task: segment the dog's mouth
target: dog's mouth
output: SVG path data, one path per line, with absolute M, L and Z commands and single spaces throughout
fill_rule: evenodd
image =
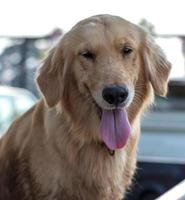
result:
M 128 115 L 125 107 L 118 108 L 108 109 L 103 108 L 98 105 L 95 100 L 91 94 L 92 101 L 93 103 L 100 120 L 100 132 L 101 138 L 103 142 L 107 147 L 108 149 L 113 150 L 119 149 L 124 147 L 126 144 L 129 137 L 131 133 L 131 126 L 128 119 Z
M 100 131 L 101 137 L 103 141 L 110 150 L 114 150 L 122 148 L 126 145 L 128 139 L 131 132 L 131 127 L 128 118 L 127 112 L 125 108 L 117 108 L 119 109 L 109 110 L 102 110 L 102 113 L 100 125 Z

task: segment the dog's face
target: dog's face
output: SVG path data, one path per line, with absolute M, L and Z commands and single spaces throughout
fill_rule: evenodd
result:
M 77 26 L 74 31 L 80 32 L 79 37 L 80 38 L 75 45 L 76 46 L 75 53 L 75 63 L 74 65 L 75 75 L 78 80 L 77 83 L 79 83 L 79 89 L 83 94 L 83 90 L 86 93 L 83 89 L 84 85 L 87 90 L 88 90 L 98 107 L 102 109 L 112 109 L 124 107 L 129 105 L 132 101 L 134 97 L 134 86 L 138 78 L 139 71 L 140 66 L 139 53 L 139 37 L 138 33 L 134 30 L 131 31 L 129 25 L 126 26 L 127 28 L 122 24 L 115 24 L 111 21 L 106 23 L 91 22 L 84 25 L 83 24 L 83 28 Z
M 38 78 L 38 83 L 48 105 L 52 107 L 62 100 L 62 104 L 74 120 L 81 118 L 80 123 L 85 123 L 84 121 L 88 114 L 94 118 L 100 119 L 101 122 L 99 126 L 102 131 L 102 138 L 109 148 L 112 149 L 123 147 L 128 137 L 130 130 L 130 123 L 128 123 L 128 117 L 131 121 L 128 111 L 131 106 L 136 110 L 140 107 L 147 91 L 148 85 L 152 85 L 154 90 L 157 95 L 165 95 L 167 87 L 167 81 L 170 69 L 170 65 L 158 46 L 138 27 L 118 17 L 106 15 L 102 15 L 89 18 L 78 23 L 71 31 L 66 34 L 58 45 L 47 58 Z M 113 131 L 113 135 L 108 137 L 115 137 L 123 142 L 115 141 L 106 137 L 107 127 Z M 124 129 L 124 135 L 118 131 L 113 129 Z M 83 112 L 86 112 L 84 116 Z

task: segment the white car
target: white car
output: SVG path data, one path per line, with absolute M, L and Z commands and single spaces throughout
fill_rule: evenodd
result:
M 36 98 L 32 93 L 25 89 L 17 88 L 6 86 L 0 86 L 0 137 L 3 135 L 10 125 L 15 119 L 16 118 L 21 115 L 34 105 L 37 99 Z

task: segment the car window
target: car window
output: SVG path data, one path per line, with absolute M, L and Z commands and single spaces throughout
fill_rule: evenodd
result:
M 175 112 L 173 111 L 184 112 L 185 110 L 185 85 L 183 84 L 181 85 L 170 85 L 169 90 L 167 97 L 167 98 L 160 97 L 156 97 L 155 99 L 155 103 L 154 110 L 161 111 L 168 111 Z
M 0 133 L 4 133 L 2 132 L 7 129 L 9 125 L 12 121 L 14 119 L 15 109 L 14 111 L 13 101 L 12 97 L 8 96 L 6 96 L 0 95 Z
M 161 97 L 156 97 L 155 99 L 154 112 L 155 110 L 160 111 L 169 111 L 174 112 L 172 111 L 184 112 L 185 110 L 185 102 L 184 98 L 180 98 L 173 96 L 175 97 L 169 97 L 165 98 Z

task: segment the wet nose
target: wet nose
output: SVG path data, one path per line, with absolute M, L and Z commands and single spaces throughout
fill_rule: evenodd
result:
M 110 104 L 117 106 L 118 106 L 123 103 L 127 99 L 128 95 L 128 88 L 125 86 L 108 86 L 103 89 L 102 95 L 104 100 Z

